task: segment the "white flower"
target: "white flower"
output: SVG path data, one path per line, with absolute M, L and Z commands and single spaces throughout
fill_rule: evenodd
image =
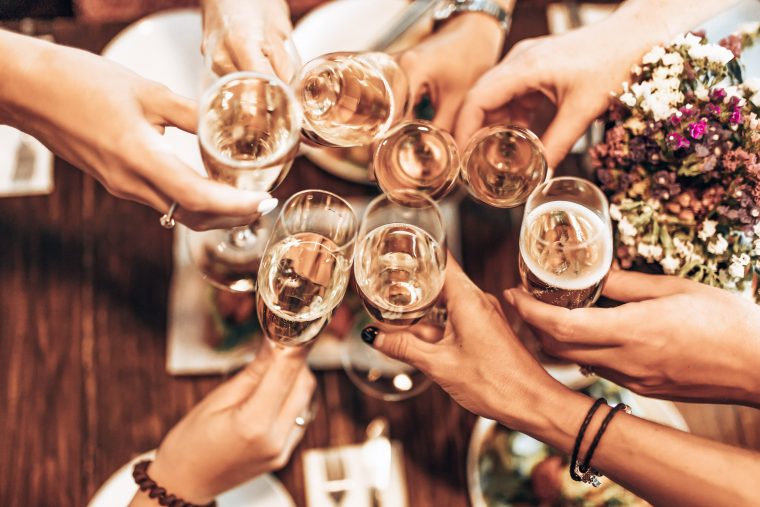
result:
M 757 33 L 760 29 L 760 22 L 745 22 L 740 25 L 736 33 L 743 34 L 752 34 Z
M 750 129 L 755 130 L 756 130 L 760 129 L 760 120 L 754 111 L 749 116 L 749 125 Z M 754 96 L 750 99 L 753 100 L 753 105 L 754 103 Z
M 615 221 L 620 221 L 622 218 L 622 214 L 619 208 L 616 204 L 610 204 L 609 212 L 610 214 L 610 218 Z
M 698 100 L 705 101 L 709 100 L 709 92 L 707 88 L 701 83 L 699 83 L 694 91 L 695 95 Z
M 688 51 L 689 56 L 693 59 L 705 59 L 709 61 L 724 65 L 734 58 L 734 54 L 729 50 L 721 46 L 714 44 L 698 44 L 690 47 Z
M 669 254 L 661 260 L 660 263 L 665 273 L 670 275 L 675 274 L 679 267 L 681 263 L 679 259 L 672 256 Z
M 726 95 L 723 101 L 725 103 L 729 103 L 733 97 L 737 98 L 740 102 L 744 99 L 743 94 L 739 87 L 734 85 L 724 87 Z
M 753 78 L 748 78 L 743 82 L 744 87 L 754 93 L 760 91 L 760 77 L 751 77 Z
M 675 52 L 669 52 L 662 56 L 662 63 L 667 66 L 671 66 L 685 63 L 682 57 L 679 53 Z
M 747 266 L 749 265 L 751 260 L 748 254 L 744 253 L 742 253 L 742 254 L 738 256 L 736 255 L 732 255 L 731 259 L 731 263 L 734 264 L 738 264 L 742 266 Z
M 733 262 L 729 265 L 728 271 L 729 275 L 735 278 L 743 279 L 745 275 L 745 267 L 741 263 Z
M 688 49 L 696 45 L 700 45 L 702 39 L 695 35 L 691 33 L 687 33 L 678 35 L 671 43 L 671 45 L 676 46 L 686 46 Z
M 709 253 L 716 255 L 721 255 L 726 252 L 728 246 L 728 242 L 724 236 L 720 234 L 717 234 L 715 241 L 711 242 L 707 245 L 707 249 Z
M 728 271 L 724 269 L 719 271 L 718 277 L 720 282 L 722 286 L 726 289 L 732 290 L 736 288 L 736 284 L 735 277 L 729 275 Z
M 700 231 L 698 232 L 698 236 L 702 241 L 706 241 L 710 238 L 715 235 L 716 229 L 717 221 L 709 220 L 705 220 L 702 224 Z
M 754 232 L 756 236 L 760 237 L 760 222 L 758 222 L 754 224 L 753 228 L 753 232 Z
M 628 221 L 627 217 L 623 217 L 618 223 L 618 230 L 623 238 L 634 238 L 637 234 L 637 230 L 635 226 Z
M 649 52 L 644 55 L 642 59 L 642 63 L 647 64 L 654 64 L 658 62 L 665 54 L 665 49 L 661 46 L 654 46 Z
M 656 244 L 650 244 L 642 242 L 638 244 L 637 250 L 639 255 L 645 258 L 650 262 L 661 258 L 663 251 L 661 246 Z
M 622 94 L 619 98 L 626 106 L 630 107 L 634 107 L 636 104 L 636 99 L 632 93 L 628 92 Z

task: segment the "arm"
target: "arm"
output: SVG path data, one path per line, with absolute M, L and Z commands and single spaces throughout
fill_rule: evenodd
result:
M 114 195 L 150 206 L 164 214 L 174 200 L 180 207 L 175 217 L 194 228 L 224 227 L 248 223 L 257 214 L 260 203 L 271 196 L 266 193 L 244 192 L 201 176 L 177 158 L 162 136 L 166 126 L 174 126 L 190 132 L 195 132 L 197 120 L 194 102 L 173 93 L 162 85 L 145 79 L 97 55 L 0 30 L 0 54 L 4 55 L 0 64 L 0 120 L 36 137 L 58 155 L 97 179 Z
M 443 337 L 435 343 L 420 339 L 410 330 L 391 333 L 375 332 L 373 346 L 386 354 L 416 366 L 438 383 L 461 405 L 478 414 L 497 420 L 506 426 L 529 434 L 568 454 L 572 451 L 575 437 L 593 400 L 566 388 L 550 377 L 518 340 L 506 321 L 498 301 L 480 291 L 454 263 L 449 262 L 443 294 L 449 317 Z M 760 476 L 760 454 L 713 442 L 620 413 L 613 419 L 594 455 L 592 465 L 647 500 L 660 505 L 731 506 L 752 504 L 756 498 L 756 477 Z M 587 448 L 608 409 L 599 409 L 586 434 L 580 455 L 584 456 Z

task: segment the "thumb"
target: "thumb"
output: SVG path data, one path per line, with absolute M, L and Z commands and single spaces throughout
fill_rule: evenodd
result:
M 197 105 L 195 101 L 169 91 L 165 101 L 165 105 L 162 109 L 161 113 L 167 124 L 177 127 L 189 133 L 196 133 L 198 121 Z
M 585 130 L 593 120 L 594 116 L 589 116 L 587 110 L 581 107 L 575 107 L 572 103 L 564 102 L 559 108 L 553 120 L 544 134 L 542 141 L 545 149 L 547 161 L 550 168 L 556 168 L 557 166 L 567 154 L 576 142 L 583 134 Z
M 436 349 L 435 345 L 419 338 L 411 332 L 407 330 L 396 331 L 392 332 L 384 332 L 375 327 L 367 327 L 362 333 L 362 339 L 373 347 L 389 357 L 407 363 L 426 373 L 431 358 L 435 353 Z

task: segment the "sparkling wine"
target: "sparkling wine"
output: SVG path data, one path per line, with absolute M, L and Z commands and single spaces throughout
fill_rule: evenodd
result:
M 222 85 L 203 111 L 199 129 L 199 136 L 203 161 L 211 178 L 245 190 L 258 191 L 269 191 L 277 187 L 287 175 L 298 149 L 298 130 L 300 118 L 294 111 L 293 97 L 282 87 L 264 79 L 242 78 L 232 80 Z
M 333 312 L 343 298 L 348 284 L 350 265 L 346 259 L 336 254 L 337 248 L 333 242 L 323 236 L 312 233 L 300 233 L 285 239 L 270 247 L 261 264 L 258 279 L 257 311 L 262 328 L 270 339 L 289 346 L 303 345 L 315 339 L 329 321 Z
M 331 55 L 307 65 L 307 69 L 299 82 L 297 94 L 304 111 L 303 136 L 318 144 L 328 146 L 354 146 L 367 145 L 387 130 L 399 113 L 395 100 L 394 91 L 388 80 L 387 67 L 394 67 L 384 59 L 392 60 L 389 56 L 376 53 L 354 55 L 340 54 Z
M 404 122 L 390 131 L 378 145 L 372 163 L 378 183 L 387 194 L 399 190 L 417 190 L 436 200 L 446 195 L 454 187 L 459 173 L 459 158 L 455 143 L 450 134 L 423 121 Z
M 494 127 L 477 134 L 470 143 L 463 157 L 463 177 L 468 185 L 468 190 L 474 197 L 487 204 L 502 208 L 509 208 L 524 204 L 530 194 L 545 178 L 547 169 L 540 142 L 532 132 L 515 127 Z
M 268 231 L 260 226 L 258 221 L 248 226 L 244 226 L 228 230 L 218 230 L 195 233 L 195 240 L 190 243 L 191 253 L 198 268 L 208 282 L 217 287 L 234 292 L 250 293 L 255 291 L 257 275 L 268 237 Z
M 429 234 L 418 227 L 406 224 L 394 223 L 379 227 L 369 232 L 360 245 L 354 267 L 355 276 L 360 295 L 369 313 L 380 322 L 403 326 L 410 325 L 420 320 L 436 302 L 443 285 L 446 253 L 445 248 Z
M 529 292 L 539 300 L 555 305 L 570 308 L 584 307 L 593 304 L 599 296 L 612 261 L 612 238 L 608 227 L 598 215 L 585 206 L 569 201 L 551 201 L 538 206 L 527 215 L 521 231 L 519 269 L 523 283 Z

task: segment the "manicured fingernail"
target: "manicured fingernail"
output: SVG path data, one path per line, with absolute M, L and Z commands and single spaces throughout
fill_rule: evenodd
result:
M 515 299 L 511 289 L 504 291 L 504 296 L 507 303 L 513 306 L 515 305 Z
M 257 210 L 260 214 L 265 215 L 273 210 L 277 207 L 278 203 L 278 199 L 274 198 L 269 198 L 262 201 L 261 202 L 258 207 Z
M 364 342 L 370 345 L 372 345 L 380 331 L 379 329 L 373 326 L 369 326 L 364 329 L 361 333 L 361 337 Z

